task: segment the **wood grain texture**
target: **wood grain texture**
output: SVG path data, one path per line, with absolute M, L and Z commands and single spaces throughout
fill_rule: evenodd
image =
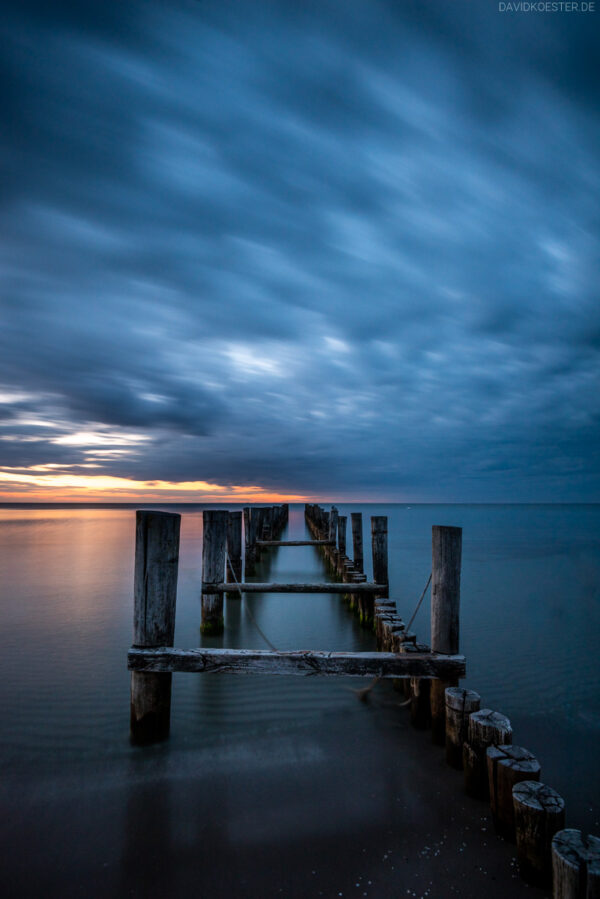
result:
M 483 709 L 473 713 L 469 717 L 468 732 L 468 741 L 463 744 L 463 760 L 465 792 L 474 798 L 489 799 L 489 786 L 486 753 L 488 747 L 492 745 L 500 745 L 512 743 L 512 730 L 509 719 L 505 716 L 489 709 Z
M 432 526 L 432 573 L 431 596 L 431 643 L 433 650 L 441 652 L 458 652 L 459 640 L 460 577 L 461 573 L 462 528 L 442 526 Z
M 375 583 L 388 585 L 388 523 L 387 516 L 371 516 L 371 523 L 372 550 L 373 570 L 373 579 Z
M 218 582 L 223 582 L 225 571 L 225 566 L 229 512 L 225 510 L 203 510 L 203 538 L 202 571 L 203 584 L 201 608 L 201 631 L 206 634 L 214 634 L 221 633 L 224 627 L 223 610 L 223 598 L 221 593 L 231 589 L 231 584 L 223 583 L 225 590 L 221 591 L 205 591 L 205 586 Z
M 338 582 L 300 583 L 295 584 L 270 582 L 265 583 L 251 582 L 244 582 L 239 585 L 243 592 L 254 593 L 348 593 L 348 586 Z M 372 594 L 381 593 L 387 590 L 387 586 L 368 582 L 366 583 L 352 584 L 352 593 L 359 593 Z M 203 583 L 202 588 L 203 593 L 210 594 L 226 593 L 231 587 L 226 583 Z
M 134 591 L 134 614 L 133 639 L 134 645 L 144 647 L 161 645 L 172 646 L 174 635 L 181 517 L 179 514 L 139 509 L 136 513 L 136 533 Z M 132 672 L 130 688 L 130 737 L 134 744 L 149 744 L 166 738 L 170 732 L 171 675 Z
M 563 829 L 555 834 L 551 843 L 553 882 L 553 899 L 600 899 L 600 838 L 592 835 L 586 836 L 578 829 Z
M 519 871 L 524 880 L 533 885 L 547 887 L 551 885 L 552 865 L 551 845 L 554 835 L 565 827 L 565 804 L 561 796 L 554 790 L 545 784 L 535 781 L 524 781 L 515 785 L 513 789 L 513 801 Z
M 135 555 L 133 644 L 141 646 L 172 645 L 174 633 L 181 515 L 156 511 L 136 511 L 136 536 Z
M 147 649 L 132 648 L 128 655 L 128 666 L 132 671 L 155 672 L 171 672 L 175 671 L 252 674 L 350 676 L 394 678 L 409 677 L 432 678 L 442 676 L 465 676 L 465 661 L 463 656 L 445 656 L 428 653 L 417 653 L 405 654 L 371 652 L 357 653 L 306 651 L 282 652 L 230 649 L 207 649 L 203 648 L 183 650 L 166 647 Z
M 449 765 L 459 770 L 463 769 L 463 745 L 467 739 L 470 714 L 480 709 L 480 695 L 474 691 L 458 687 L 451 687 L 445 689 L 446 715 L 446 760 Z
M 496 832 L 505 839 L 515 841 L 515 828 L 512 790 L 516 783 L 526 780 L 534 781 L 540 778 L 541 766 L 533 754 L 523 747 L 509 744 L 488 747 L 486 751 L 491 813 Z

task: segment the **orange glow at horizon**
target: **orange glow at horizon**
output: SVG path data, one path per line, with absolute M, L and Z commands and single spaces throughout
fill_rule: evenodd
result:
M 75 501 L 102 502 L 121 501 L 140 502 L 151 501 L 174 502 L 188 501 L 199 502 L 218 502 L 228 500 L 238 502 L 302 502 L 309 498 L 303 495 L 273 492 L 259 485 L 222 485 L 201 480 L 180 482 L 157 480 L 146 481 L 103 475 L 85 475 L 53 472 L 49 466 L 37 466 L 26 469 L 0 469 L 0 502 L 70 502 Z

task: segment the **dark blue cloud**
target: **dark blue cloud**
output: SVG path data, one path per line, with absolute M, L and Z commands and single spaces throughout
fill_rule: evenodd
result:
M 100 472 L 129 477 L 253 483 L 293 491 L 436 499 L 598 499 L 598 217 L 597 14 L 503 15 L 495 3 L 361 2 L 315 4 L 146 2 L 4 4 L 1 135 L 2 335 L 0 339 L 0 466 L 97 465 Z M 102 435 L 98 445 L 77 444 L 77 433 Z

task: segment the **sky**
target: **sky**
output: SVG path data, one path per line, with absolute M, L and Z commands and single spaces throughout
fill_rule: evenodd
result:
M 599 121 L 600 1 L 594 11 L 502 11 L 493 0 L 344 0 L 295 3 L 103 0 L 79 3 L 22 0 L 1 4 L 0 171 L 0 501 L 124 500 L 204 501 L 292 499 L 434 502 L 600 502 Z

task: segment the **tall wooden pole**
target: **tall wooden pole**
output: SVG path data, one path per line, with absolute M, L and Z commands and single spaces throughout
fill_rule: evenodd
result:
M 223 583 L 229 516 L 229 511 L 204 510 L 203 515 L 203 535 L 202 578 L 204 584 Z M 222 633 L 224 628 L 223 607 L 223 594 L 202 594 L 202 607 L 201 630 L 203 634 L 217 634 Z
M 378 584 L 388 585 L 388 521 L 387 516 L 371 516 L 371 525 L 372 560 L 373 568 L 373 581 Z M 367 622 L 374 619 L 374 598 L 365 596 L 360 600 L 361 620 Z M 386 589 L 379 597 L 384 598 L 389 596 L 389 589 Z
M 371 521 L 372 551 L 373 569 L 373 579 L 376 584 L 389 584 L 388 567 L 388 521 L 387 516 L 372 516 Z
M 459 650 L 459 624 L 462 539 L 462 527 L 432 526 L 432 572 L 431 595 L 431 651 L 448 654 L 457 654 Z M 432 681 L 430 693 L 432 720 L 432 740 L 439 745 L 444 745 L 446 729 L 445 718 L 446 711 L 445 692 L 446 688 L 456 686 L 457 682 Z
M 181 515 L 156 511 L 136 511 L 133 647 L 143 648 L 173 646 L 174 634 Z M 171 673 L 131 672 L 130 730 L 132 742 L 139 744 L 151 743 L 168 737 L 170 725 L 171 685 Z

